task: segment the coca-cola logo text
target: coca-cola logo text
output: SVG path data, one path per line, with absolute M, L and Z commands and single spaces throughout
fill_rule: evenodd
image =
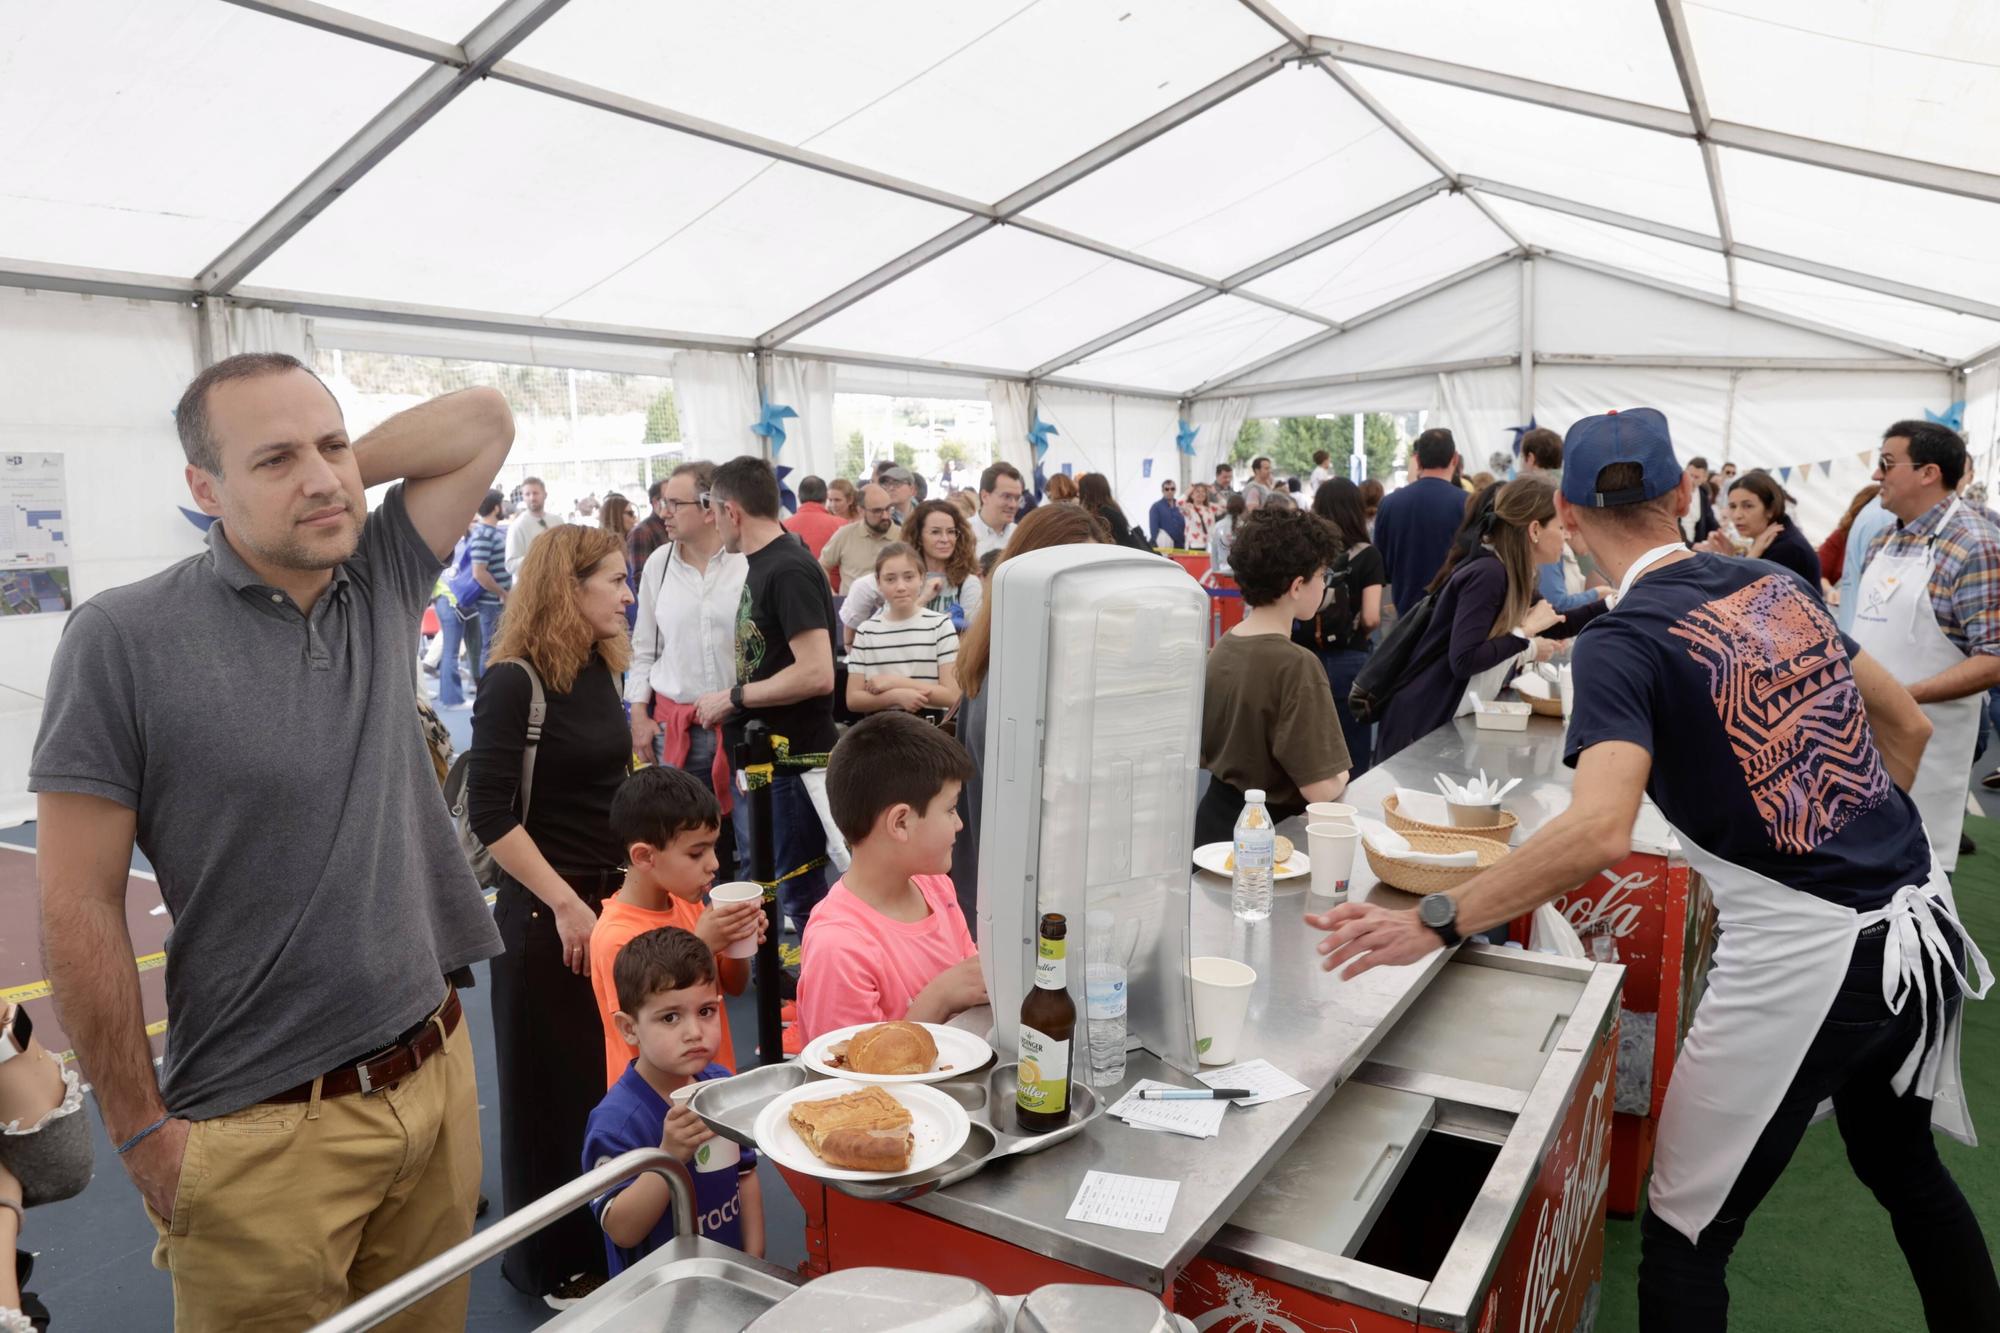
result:
M 1657 876 L 1636 872 L 1618 875 L 1607 869 L 1602 874 L 1607 886 L 1593 894 L 1583 890 L 1556 898 L 1553 904 L 1580 936 L 1602 933 L 1623 939 L 1636 931 L 1645 906 L 1640 896 L 1656 885 Z
M 1607 1093 L 1613 1071 L 1607 1061 L 1592 1090 L 1582 1118 L 1578 1156 L 1565 1175 L 1558 1196 L 1542 1200 L 1525 1277 L 1520 1333 L 1540 1333 L 1561 1309 L 1568 1279 L 1604 1201 L 1609 1182 L 1610 1104 Z

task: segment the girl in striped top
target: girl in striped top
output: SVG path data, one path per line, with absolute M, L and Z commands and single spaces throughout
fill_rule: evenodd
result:
M 922 605 L 926 574 L 915 551 L 898 541 L 884 546 L 876 556 L 875 579 L 886 604 L 858 628 L 848 658 L 847 704 L 860 713 L 900 709 L 912 712 L 950 709 L 959 699 L 955 665 L 959 639 L 949 616 Z

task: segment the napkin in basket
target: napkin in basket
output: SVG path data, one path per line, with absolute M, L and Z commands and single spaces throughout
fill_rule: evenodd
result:
M 1359 816 L 1357 820 L 1363 840 L 1377 853 L 1417 865 L 1440 867 L 1470 867 L 1478 864 L 1478 853 L 1473 850 L 1444 854 L 1417 852 L 1408 840 L 1382 822 Z M 1430 797 L 1441 802 L 1442 798 Z

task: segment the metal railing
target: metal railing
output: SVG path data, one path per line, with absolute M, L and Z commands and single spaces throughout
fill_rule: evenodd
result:
M 314 1327 L 308 1333 L 360 1333 L 405 1310 L 461 1276 L 611 1188 L 648 1171 L 658 1171 L 669 1185 L 676 1237 L 695 1236 L 695 1196 L 684 1166 L 664 1149 L 654 1148 L 627 1152 L 502 1219 L 453 1248 L 435 1257 Z

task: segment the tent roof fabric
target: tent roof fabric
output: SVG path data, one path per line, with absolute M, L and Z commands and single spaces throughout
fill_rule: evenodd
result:
M 2000 355 L 2000 98 L 2000 8 L 1980 0 L 1542 0 L 1526 8 L 1439 0 L 1021 0 L 655 3 L 620 0 L 76 0 L 13 8 L 0 34 L 0 282 L 137 295 L 216 299 L 570 336 L 812 356 L 1183 397 L 1286 379 L 1281 366 L 1413 300 L 1506 263 L 1546 256 L 1766 322 L 1689 318 L 1674 347 L 1692 358 L 1792 357 L 1815 334 L 1961 370 Z M 1509 347 L 1517 356 L 1534 334 L 1526 309 Z M 1742 345 L 1755 328 L 1785 329 L 1767 348 Z

